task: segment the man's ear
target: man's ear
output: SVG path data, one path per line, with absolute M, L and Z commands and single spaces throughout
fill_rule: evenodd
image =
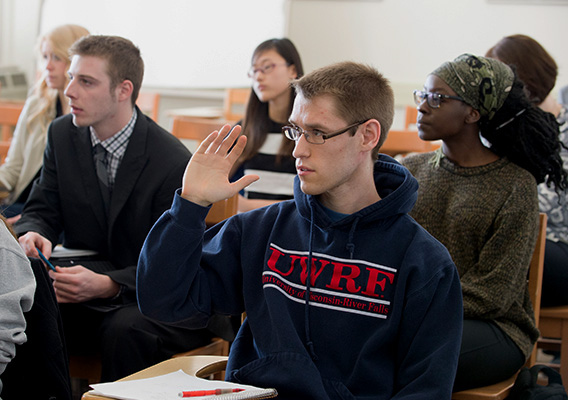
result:
M 466 115 L 465 122 L 469 124 L 473 124 L 478 122 L 480 118 L 480 114 L 479 111 L 470 106 L 467 107 L 469 107 L 469 111 Z
M 361 129 L 362 131 L 362 145 L 365 150 L 371 151 L 375 148 L 379 141 L 381 136 L 381 127 L 379 122 L 375 119 L 370 119 L 362 125 Z
M 131 81 L 129 80 L 125 80 L 118 85 L 116 90 L 119 101 L 123 101 L 127 100 L 132 96 L 133 90 L 133 85 Z

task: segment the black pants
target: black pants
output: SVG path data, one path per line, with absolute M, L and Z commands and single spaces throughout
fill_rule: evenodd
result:
M 568 244 L 561 242 L 554 242 L 547 239 L 546 244 L 544 266 L 541 306 L 555 306 L 568 305 Z
M 100 354 L 102 363 L 101 379 L 103 382 L 116 380 L 167 359 L 176 353 L 189 350 L 209 343 L 213 335 L 208 329 L 192 329 L 185 327 L 181 324 L 165 324 L 149 319 L 141 314 L 136 304 L 130 305 L 107 312 L 96 311 L 79 304 L 60 304 L 69 355 L 77 355 Z
M 457 373 L 454 385 L 454 392 L 494 384 L 509 378 L 521 368 L 525 362 L 525 357 L 516 344 L 498 327 L 492 322 L 480 320 L 464 320 L 462 341 Z
M 28 342 L 16 347 L 16 356 L 7 366 L 1 377 L 4 386 L 0 397 L 5 400 L 33 399 L 42 400 L 71 400 L 71 387 L 66 349 L 60 313 L 51 281 L 43 264 L 39 259 L 30 259 L 36 282 L 36 288 L 33 305 L 30 311 L 24 313 L 27 325 L 25 331 Z M 9 279 L 9 277 L 2 277 L 2 279 Z

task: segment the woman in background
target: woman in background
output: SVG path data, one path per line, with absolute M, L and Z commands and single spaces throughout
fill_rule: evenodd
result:
M 502 39 L 487 52 L 486 56 L 495 58 L 513 67 L 520 78 L 524 83 L 532 103 L 555 116 L 560 126 L 559 140 L 564 144 L 561 153 L 564 169 L 568 171 L 568 110 L 558 102 L 551 92 L 555 85 L 558 71 L 556 62 L 550 55 L 537 41 L 526 35 L 512 35 Z M 567 192 L 558 193 L 543 182 L 538 186 L 539 202 L 539 209 L 548 216 L 546 247 L 545 254 L 542 297 L 541 301 L 543 306 L 553 306 L 568 305 L 568 236 L 568 209 Z
M 288 118 L 292 110 L 295 94 L 290 85 L 291 81 L 303 76 L 303 68 L 298 51 L 289 39 L 272 39 L 262 42 L 255 50 L 252 57 L 252 65 L 247 75 L 253 80 L 253 87 L 242 123 L 244 135 L 248 137 L 247 146 L 233 170 L 231 180 L 236 180 L 245 174 L 258 174 L 260 179 L 245 189 L 239 197 L 239 211 L 243 212 L 279 201 L 293 198 L 293 181 L 296 174 L 295 163 L 292 153 L 294 143 L 283 136 L 281 128 L 288 123 Z
M 70 63 L 68 52 L 69 47 L 79 38 L 90 33 L 84 28 L 77 25 L 62 25 L 41 36 L 38 41 L 38 52 L 41 60 L 42 74 L 40 78 L 33 88 L 33 92 L 27 99 L 18 121 L 6 160 L 0 167 L 0 192 L 10 193 L 2 202 L 0 209 L 7 218 L 9 223 L 13 223 L 17 220 L 31 189 L 33 181 L 39 174 L 43 160 L 43 153 L 46 145 L 47 129 L 52 120 L 69 112 L 68 102 L 64 95 L 64 90 L 68 84 L 67 73 Z
M 442 140 L 442 147 L 434 152 L 405 157 L 402 162 L 419 181 L 418 199 L 410 215 L 447 247 L 457 267 L 462 285 L 464 316 L 462 343 L 454 391 L 493 384 L 511 377 L 526 362 L 539 335 L 527 287 L 527 274 L 537 235 L 538 219 L 537 183 L 545 181 L 560 190 L 566 189 L 568 179 L 559 155 L 558 128 L 554 118 L 531 104 L 520 81 L 506 64 L 494 59 L 465 54 L 437 68 L 427 78 L 423 90 L 413 93 L 418 107 L 417 127 L 422 140 Z

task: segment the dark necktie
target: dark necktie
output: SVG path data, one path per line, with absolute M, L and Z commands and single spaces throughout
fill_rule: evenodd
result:
M 94 149 L 95 151 L 94 157 L 97 175 L 99 180 L 99 184 L 101 191 L 105 208 L 107 211 L 110 203 L 110 194 L 109 179 L 106 160 L 106 154 L 107 152 L 101 144 L 97 144 Z

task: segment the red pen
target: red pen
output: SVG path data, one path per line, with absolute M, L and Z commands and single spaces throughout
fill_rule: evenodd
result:
M 179 392 L 178 395 L 180 397 L 196 397 L 214 395 L 219 395 L 229 393 L 233 393 L 243 391 L 246 389 L 235 388 L 237 389 L 219 389 L 207 390 L 185 391 Z

